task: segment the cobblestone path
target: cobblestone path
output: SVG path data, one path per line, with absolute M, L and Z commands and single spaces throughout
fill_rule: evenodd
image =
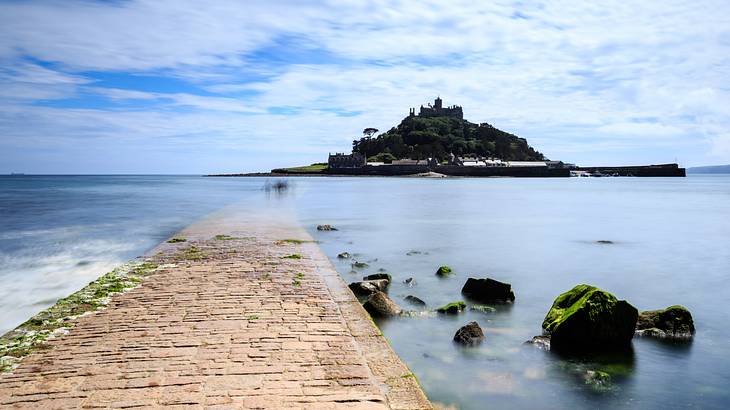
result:
M 43 408 L 121 408 L 175 406 L 187 408 L 432 408 L 411 373 L 400 361 L 316 244 L 280 240 L 294 236 L 310 240 L 306 233 L 281 229 L 267 229 L 260 222 L 255 229 L 229 225 L 220 220 L 190 228 L 185 234 L 188 242 L 161 246 L 150 259 L 165 266 L 146 278 L 139 287 L 115 296 L 106 309 L 75 319 L 69 334 L 49 341 L 45 346 L 24 359 L 14 372 L 0 375 L 0 403 L 4 407 Z M 215 238 L 216 233 L 231 236 Z

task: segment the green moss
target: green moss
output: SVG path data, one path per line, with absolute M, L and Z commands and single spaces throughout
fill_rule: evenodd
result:
M 305 275 L 303 274 L 305 273 L 299 272 L 295 274 L 295 278 L 298 279 L 303 279 Z
M 297 279 L 294 279 L 292 283 L 292 285 L 297 287 L 301 286 L 302 282 Z
M 251 315 L 247 317 L 247 320 L 251 321 L 252 320 L 257 320 L 261 318 L 257 315 Z
M 240 238 L 222 234 L 219 234 L 214 237 L 215 240 L 219 240 L 224 241 L 242 239 Z
M 441 276 L 447 276 L 453 273 L 452 269 L 448 266 L 444 265 L 442 266 L 440 266 L 436 272 L 436 275 Z
M 436 309 L 436 312 L 446 314 L 456 314 L 462 312 L 466 308 L 466 304 L 462 300 L 457 302 L 453 302 L 446 305 L 440 307 Z
M 283 259 L 302 259 L 302 255 L 300 254 L 291 254 L 289 255 L 280 257 Z
M 194 261 L 199 261 L 205 259 L 208 255 L 196 246 L 192 245 L 182 251 L 181 255 L 182 259 Z
M 600 299 L 610 300 L 611 299 L 616 300 L 613 296 L 608 293 L 590 285 L 581 284 L 576 286 L 572 289 L 560 295 L 554 302 L 543 322 L 542 327 L 549 332 L 552 331 L 572 315 L 583 307 L 594 292 L 601 292 Z M 587 305 L 589 316 L 596 311 L 601 308 L 601 305 L 594 303 Z
M 58 332 L 74 326 L 68 321 L 79 315 L 97 310 L 109 303 L 109 296 L 137 286 L 144 276 L 148 275 L 158 268 L 156 264 L 148 262 L 141 263 L 133 262 L 124 265 L 102 276 L 78 291 L 65 298 L 58 300 L 55 305 L 37 314 L 13 330 L 0 337 L 0 371 L 11 371 L 17 364 L 17 358 L 21 358 L 39 349 L 45 348 L 43 342 L 52 337 Z
M 314 243 L 315 241 L 310 240 L 294 239 L 282 239 L 275 242 L 277 245 L 294 244 Z
M 170 244 L 178 243 L 187 242 L 187 239 L 178 237 L 176 237 L 168 240 L 167 243 L 172 243 Z

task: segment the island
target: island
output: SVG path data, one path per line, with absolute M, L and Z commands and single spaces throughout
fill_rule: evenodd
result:
M 437 97 L 433 104 L 421 105 L 419 109 L 411 108 L 408 115 L 394 128 L 375 136 L 380 131 L 375 128 L 364 128 L 363 137 L 352 142 L 352 153 L 329 153 L 328 161 L 299 167 L 273 169 L 270 173 L 232 174 L 215 174 L 210 176 L 253 176 L 276 175 L 287 176 L 308 175 L 377 176 L 413 176 L 512 177 L 564 177 L 647 176 L 685 177 L 686 171 L 675 163 L 667 164 L 636 166 L 604 166 L 582 167 L 558 160 L 551 160 L 529 145 L 526 139 L 499 129 L 488 123 L 473 123 L 463 118 L 463 107 L 456 105 L 444 107 L 442 98 Z

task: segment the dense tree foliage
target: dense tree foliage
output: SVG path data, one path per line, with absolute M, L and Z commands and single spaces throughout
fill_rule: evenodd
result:
M 448 159 L 450 153 L 460 156 L 474 155 L 496 157 L 505 160 L 513 160 L 524 161 L 545 159 L 543 155 L 529 146 L 526 140 L 498 129 L 486 123 L 476 124 L 461 119 L 446 117 L 428 117 L 408 116 L 399 125 L 374 138 L 367 136 L 353 142 L 353 152 L 361 153 L 368 158 L 375 157 L 384 159 L 392 157 L 400 159 L 406 158 L 419 159 L 434 157 L 441 161 Z

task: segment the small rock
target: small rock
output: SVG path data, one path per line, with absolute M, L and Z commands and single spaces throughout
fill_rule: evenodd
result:
M 413 305 L 421 306 L 425 306 L 426 304 L 423 300 L 417 297 L 412 295 L 409 295 L 405 297 L 405 299 L 406 301 Z
M 466 305 L 462 300 L 457 302 L 453 302 L 438 308 L 435 310 L 439 313 L 448 314 L 457 314 L 461 312 L 465 309 Z
M 471 346 L 476 345 L 482 342 L 485 338 L 482 328 L 479 326 L 477 322 L 472 321 L 467 324 L 459 329 L 456 333 L 453 340 L 458 343 L 467 346 Z
M 614 242 L 610 240 L 597 240 L 596 243 L 599 244 L 614 244 Z
M 354 269 L 363 269 L 369 267 L 368 263 L 356 261 L 352 263 L 351 266 Z
M 317 228 L 318 231 L 337 231 L 338 229 L 328 224 L 323 224 L 325 225 L 318 225 Z
M 386 280 L 390 283 L 392 279 L 391 275 L 387 273 L 374 273 L 376 274 L 371 274 L 364 277 L 363 276 L 363 280 L 382 280 L 382 279 Z
M 384 293 L 379 291 L 372 294 L 362 306 L 374 317 L 383 317 L 396 316 L 401 313 L 401 309 Z
M 453 273 L 451 268 L 448 266 L 444 265 L 439 267 L 435 274 L 438 276 L 444 277 L 447 276 L 451 275 Z
M 468 279 L 462 289 L 462 293 L 472 299 L 487 303 L 507 303 L 515 301 L 515 296 L 510 284 L 501 282 L 488 278 L 484 279 L 468 278 Z
M 644 311 L 639 314 L 636 326 L 636 336 L 653 337 L 664 339 L 685 340 L 691 339 L 694 335 L 695 329 L 691 313 L 683 306 L 676 305 L 660 310 Z
M 550 336 L 544 335 L 541 336 L 535 336 L 530 340 L 526 341 L 525 344 L 530 344 L 542 350 L 550 351 Z
M 410 278 L 405 279 L 403 283 L 410 287 L 414 286 L 416 283 L 412 277 Z
M 337 258 L 342 259 L 348 259 L 352 256 L 347 252 L 342 252 L 337 255 Z

